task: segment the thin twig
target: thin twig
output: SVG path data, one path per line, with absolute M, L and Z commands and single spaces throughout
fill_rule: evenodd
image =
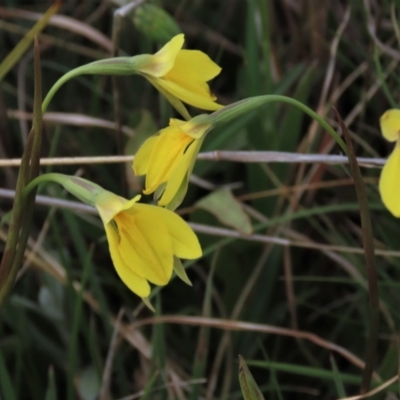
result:
M 180 387 L 186 387 L 198 384 L 203 384 L 207 382 L 207 380 L 203 378 L 199 378 L 201 379 L 193 379 L 186 381 L 181 381 L 180 383 Z M 137 392 L 137 393 L 120 398 L 117 400 L 134 400 L 142 397 L 146 392 L 147 391 L 143 390 L 139 392 Z M 159 386 L 153 388 L 150 392 L 154 392 L 158 390 L 160 390 L 171 387 L 174 387 L 175 383 L 175 382 L 171 383 L 170 383 Z
M 295 330 L 263 324 L 254 323 L 242 321 L 236 321 L 212 318 L 167 315 L 165 316 L 147 318 L 134 322 L 130 326 L 130 330 L 134 331 L 140 327 L 153 324 L 164 323 L 200 326 L 207 326 L 218 329 L 234 331 L 243 331 L 265 333 L 305 339 L 321 347 L 339 354 L 356 366 L 363 370 L 364 362 L 346 349 L 332 342 L 326 340 L 313 333 L 299 330 Z M 375 379 L 380 380 L 376 375 Z
M 320 163 L 332 165 L 348 164 L 348 160 L 346 156 L 336 155 L 314 154 L 301 154 L 284 152 L 266 151 L 212 151 L 198 154 L 198 160 L 219 161 L 227 161 L 249 163 Z M 68 157 L 42 158 L 40 161 L 41 165 L 68 165 L 91 164 L 116 163 L 131 163 L 135 156 L 96 156 L 94 157 Z M 371 168 L 382 168 L 386 161 L 384 158 L 367 158 L 361 157 L 356 159 L 360 166 Z M 6 160 L 0 160 L 0 167 L 19 167 L 21 159 L 8 159 Z
M 103 372 L 102 379 L 102 384 L 101 389 L 99 395 L 99 400 L 110 400 L 110 386 L 111 380 L 112 366 L 114 358 L 118 345 L 119 334 L 119 330 L 124 311 L 122 307 L 119 312 L 115 321 L 113 332 L 110 343 L 109 349 L 107 355 L 106 361 Z
M 42 33 L 39 35 L 40 43 L 47 43 L 55 45 L 60 47 L 66 50 L 80 54 L 86 57 L 97 59 L 102 59 L 107 57 L 107 53 L 74 43 L 68 41 L 61 38 L 46 34 Z M 29 29 L 24 28 L 18 25 L 4 21 L 5 20 L 0 19 L 0 29 L 5 30 L 9 32 L 18 34 L 22 35 L 26 35 L 29 31 Z
M 43 117 L 43 122 L 51 122 L 59 124 L 71 125 L 75 126 L 84 127 L 96 127 L 106 129 L 115 130 L 116 128 L 115 122 L 98 118 L 92 117 L 87 115 L 76 113 L 52 112 L 46 112 Z M 10 118 L 22 120 L 31 120 L 33 116 L 31 113 L 25 112 L 18 110 L 7 110 L 7 116 Z M 135 136 L 135 130 L 125 125 L 121 127 L 123 133 L 129 136 Z
M 364 254 L 363 249 L 355 247 L 331 245 L 306 241 L 301 241 L 291 240 L 274 236 L 269 236 L 257 234 L 247 235 L 242 234 L 234 230 L 208 225 L 193 223 L 189 223 L 194 231 L 210 235 L 235 238 L 245 240 L 271 244 L 283 246 L 313 249 L 321 251 L 331 251 L 354 254 Z M 71 210 L 77 212 L 83 212 L 98 215 L 97 210 L 93 207 L 74 201 L 67 200 L 49 197 L 50 196 L 36 195 L 36 204 L 57 207 Z M 376 255 L 387 257 L 400 257 L 400 251 L 390 250 L 376 249 Z M 6 189 L 0 189 L 0 198 L 13 199 L 15 195 L 14 191 Z
M 355 184 L 355 188 L 360 209 L 360 213 L 362 232 L 362 238 L 364 250 L 366 266 L 366 272 L 368 280 L 369 296 L 370 326 L 367 346 L 365 367 L 363 373 L 361 387 L 360 389 L 362 394 L 368 392 L 370 386 L 376 358 L 376 352 L 379 330 L 379 297 L 377 271 L 375 259 L 374 243 L 372 229 L 371 216 L 368 204 L 366 191 L 359 166 L 356 159 L 354 147 L 349 133 L 345 124 L 337 110 L 334 108 L 335 113 L 347 145 L 349 149 L 348 155 L 351 169 Z
M 398 374 L 381 385 L 374 389 L 366 393 L 359 395 L 338 399 L 341 400 L 360 400 L 365 399 L 374 395 L 380 392 L 389 386 L 394 383 L 399 379 L 399 378 Z
M 102 47 L 106 50 L 111 52 L 112 44 L 109 38 L 98 30 L 88 24 L 64 15 L 57 15 L 51 17 L 48 24 L 62 29 L 67 30 L 84 37 Z M 43 17 L 43 14 L 33 12 L 29 11 L 4 7 L 0 7 L 0 17 L 17 18 L 23 18 L 36 21 Z
M 66 209 L 77 212 L 82 212 L 94 214 L 99 214 L 95 208 L 85 204 L 75 201 L 66 200 L 42 195 L 36 195 L 36 204 Z M 0 198 L 11 199 L 13 200 L 15 197 L 15 191 L 13 190 L 0 188 Z
M 245 240 L 278 245 L 312 249 L 319 250 L 325 250 L 355 254 L 364 254 L 364 250 L 362 248 L 334 245 L 328 245 L 320 243 L 297 241 L 271 236 L 261 235 L 259 234 L 245 235 L 233 230 L 212 226 L 195 223 L 188 223 L 194 231 L 211 235 L 235 238 Z M 383 250 L 375 249 L 376 255 L 398 257 L 400 257 L 400 251 Z
M 368 0 L 364 0 L 364 7 L 367 17 L 367 27 L 368 32 L 376 45 L 382 52 L 388 55 L 393 59 L 399 61 L 400 61 L 400 52 L 395 50 L 387 45 L 380 41 L 376 34 L 375 24 L 371 13 L 370 6 Z

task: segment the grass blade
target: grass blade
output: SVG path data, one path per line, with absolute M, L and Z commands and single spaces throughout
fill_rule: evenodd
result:
M 334 110 L 348 147 L 348 154 L 350 166 L 354 180 L 357 197 L 360 208 L 360 212 L 362 233 L 367 275 L 369 288 L 370 326 L 369 336 L 367 346 L 366 362 L 360 389 L 361 393 L 366 393 L 369 389 L 373 373 L 376 356 L 376 351 L 379 327 L 379 300 L 376 265 L 375 260 L 374 243 L 372 231 L 371 219 L 365 187 L 361 173 L 358 165 L 350 135 L 344 122 L 335 108 Z
M 13 66 L 18 62 L 30 45 L 34 39 L 46 26 L 50 18 L 56 13 L 57 13 L 61 5 L 61 1 L 56 1 L 47 11 L 42 17 L 29 31 L 21 40 L 17 45 L 8 55 L 3 61 L 0 65 L 0 82 Z

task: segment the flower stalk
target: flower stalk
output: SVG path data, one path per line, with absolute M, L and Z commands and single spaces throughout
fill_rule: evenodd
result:
M 0 266 L 0 308 L 3 306 L 13 286 L 21 263 L 23 259 L 29 235 L 36 193 L 36 189 L 33 189 L 26 197 L 24 194 L 25 187 L 39 174 L 41 146 L 42 140 L 42 121 L 41 104 L 42 100 L 41 85 L 40 56 L 39 46 L 37 38 L 35 38 L 34 45 L 34 81 L 35 85 L 34 94 L 33 127 L 29 135 L 22 159 L 17 181 L 15 197 L 11 217 L 7 240 Z
M 217 111 L 210 115 L 210 121 L 213 125 L 213 127 L 229 122 L 240 116 L 257 109 L 265 104 L 278 102 L 290 104 L 298 108 L 307 114 L 313 119 L 317 121 L 332 137 L 342 149 L 347 156 L 348 154 L 348 148 L 344 141 L 338 134 L 326 121 L 326 120 L 304 104 L 297 100 L 283 95 L 264 95 L 260 96 L 257 96 L 242 100 L 227 106 L 222 109 Z

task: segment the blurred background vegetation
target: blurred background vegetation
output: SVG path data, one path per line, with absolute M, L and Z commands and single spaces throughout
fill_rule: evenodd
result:
M 178 211 L 189 221 L 210 226 L 208 233 L 199 233 L 205 257 L 187 265 L 193 288 L 175 279 L 168 286 L 154 292 L 155 316 L 118 279 L 109 256 L 104 231 L 99 218 L 70 203 L 68 208 L 57 206 L 54 199 L 73 200 L 52 184 L 41 188 L 33 225 L 25 260 L 14 290 L 0 317 L 0 399 L 185 399 L 240 399 L 237 355 L 242 354 L 267 399 L 334 399 L 359 392 L 369 328 L 367 284 L 357 200 L 347 166 L 198 161 L 187 197 Z M 379 116 L 399 102 L 400 1 L 351 0 L 345 1 L 296 0 L 147 0 L 120 18 L 119 55 L 152 53 L 179 31 L 185 33 L 187 48 L 204 50 L 223 70 L 210 86 L 222 105 L 260 94 L 284 94 L 304 102 L 338 128 L 330 108 L 335 105 L 351 132 L 358 156 L 386 157 L 392 149 L 379 132 Z M 106 76 L 82 76 L 65 84 L 51 102 L 44 130 L 43 157 L 65 157 L 134 154 L 144 139 L 166 125 L 174 111 L 142 77 L 134 76 L 116 78 L 120 103 L 117 115 L 123 125 L 121 138 L 115 131 L 115 104 L 112 79 Z M 112 32 L 119 20 L 113 14 L 126 3 L 120 0 L 65 1 L 59 14 L 70 19 L 54 19 L 40 36 L 44 94 L 63 73 L 94 60 L 112 56 Z M 341 152 L 329 136 L 300 111 L 288 105 L 270 104 L 208 135 L 202 150 L 265 150 L 324 154 Z M 400 223 L 383 208 L 377 188 L 379 169 L 363 168 L 376 245 L 381 316 L 374 388 L 397 374 L 400 315 Z M 33 92 L 33 54 L 30 49 L 0 83 L 0 159 L 20 158 L 30 126 Z M 130 164 L 83 164 L 43 166 L 41 172 L 54 171 L 83 176 L 120 195 L 133 196 L 141 191 L 143 181 L 132 176 Z M 35 13 L 43 14 L 51 3 L 47 1 L 3 0 L 0 7 L 0 60 L 4 59 L 33 24 Z M 18 169 L 9 166 L 0 168 L 2 215 L 9 210 Z M 213 235 L 216 227 L 256 233 L 262 236 L 245 240 Z M 396 399 L 400 393 L 395 383 L 373 398 Z M 7 225 L 0 228 L 2 248 L 7 234 Z M 209 205 L 216 202 L 227 214 L 221 215 Z M 269 237 L 282 238 L 284 244 L 267 243 Z M 162 315 L 165 323 L 155 322 Z

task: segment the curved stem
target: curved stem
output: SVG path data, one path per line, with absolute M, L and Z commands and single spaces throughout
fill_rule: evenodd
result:
M 49 173 L 38 176 L 34 179 L 27 185 L 26 186 L 22 192 L 22 195 L 24 199 L 31 191 L 32 190 L 41 183 L 48 182 L 55 182 L 60 184 L 63 186 L 64 179 L 62 179 L 63 175 L 62 174 L 54 173 Z
M 49 174 L 44 174 L 37 177 L 31 181 L 26 186 L 21 193 L 21 200 L 24 201 L 31 191 L 37 187 L 41 183 L 52 181 L 58 183 L 62 185 L 62 174 L 52 173 L 47 173 Z M 3 215 L 0 221 L 0 227 L 11 219 L 12 215 L 12 210 Z
M 45 113 L 51 100 L 61 86 L 69 80 L 80 75 L 88 74 L 121 75 L 129 75 L 135 73 L 135 64 L 140 56 L 134 57 L 121 57 L 111 58 L 95 61 L 72 70 L 63 75 L 52 87 L 43 101 L 42 106 L 42 113 Z
M 299 101 L 289 97 L 281 95 L 263 95 L 243 100 L 225 107 L 222 109 L 217 111 L 209 116 L 214 124 L 225 123 L 247 112 L 252 111 L 265 104 L 272 102 L 281 102 L 290 104 L 298 108 L 307 114 L 321 125 L 335 140 L 340 146 L 347 156 L 349 153 L 348 147 L 335 130 L 326 122 L 324 118 L 319 115 L 307 106 Z
M 51 88 L 43 101 L 42 106 L 42 113 L 44 114 L 46 111 L 51 100 L 60 87 L 66 82 L 71 79 L 75 77 L 85 73 L 83 66 L 68 72 L 61 77 Z M 81 67 L 83 69 L 83 73 L 81 69 Z

